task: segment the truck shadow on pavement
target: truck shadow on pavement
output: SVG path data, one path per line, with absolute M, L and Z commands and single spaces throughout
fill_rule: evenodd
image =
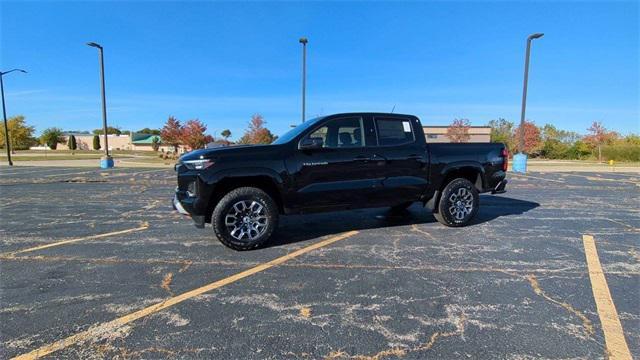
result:
M 273 237 L 264 247 L 271 247 L 284 245 L 354 230 L 381 229 L 384 236 L 384 229 L 400 226 L 425 224 L 437 222 L 431 212 L 423 207 L 421 203 L 416 203 L 406 210 L 398 213 L 393 213 L 387 208 L 360 209 L 316 214 L 283 216 L 280 221 L 280 225 Z M 472 226 L 491 221 L 497 218 L 512 215 L 520 215 L 539 206 L 539 203 L 506 197 L 498 196 L 480 196 L 480 209 L 474 220 L 467 226 Z

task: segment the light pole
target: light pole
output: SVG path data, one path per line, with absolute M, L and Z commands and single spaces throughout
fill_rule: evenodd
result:
M 103 129 L 104 134 L 105 156 L 101 160 L 101 168 L 109 168 L 113 167 L 113 160 L 109 154 L 108 144 L 107 127 L 107 119 L 106 102 L 105 87 L 104 68 L 104 64 L 103 47 L 95 42 L 90 42 L 86 45 L 97 48 L 99 52 L 100 73 L 101 79 L 101 89 L 102 107 Z
M 11 158 L 11 149 L 9 133 L 6 113 L 6 109 L 4 93 L 3 80 L 3 76 L 14 71 L 18 71 L 24 73 L 28 73 L 24 70 L 20 69 L 14 69 L 4 72 L 0 72 L 0 91 L 2 100 L 3 114 L 4 123 L 5 139 L 5 146 L 7 153 L 7 157 L 9 166 L 14 166 Z
M 302 122 L 306 121 L 305 120 L 306 93 L 306 45 L 308 42 L 308 38 L 303 37 L 298 40 L 303 45 L 302 52 Z
M 524 139 L 525 127 L 525 118 L 526 104 L 528 80 L 529 65 L 531 44 L 532 40 L 540 38 L 545 34 L 541 33 L 534 33 L 527 37 L 525 60 L 523 91 L 521 112 L 521 116 L 519 136 L 519 154 L 514 155 L 513 167 L 513 171 L 518 172 L 526 172 L 527 155 L 525 153 Z

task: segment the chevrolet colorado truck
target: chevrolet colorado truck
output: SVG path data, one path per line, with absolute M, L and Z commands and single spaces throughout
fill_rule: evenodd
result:
M 267 242 L 277 228 L 280 215 L 376 207 L 389 207 L 398 212 L 418 201 L 431 210 L 438 221 L 447 226 L 465 226 L 475 217 L 479 207 L 479 192 L 501 193 L 505 191 L 508 154 L 505 145 L 497 143 L 427 143 L 421 123 L 416 116 L 387 113 L 343 113 L 311 119 L 292 129 L 269 145 L 234 146 L 193 151 L 182 155 L 175 167 L 178 183 L 173 201 L 174 208 L 181 213 L 190 216 L 199 228 L 210 222 L 216 236 L 224 245 L 237 250 L 253 249 Z

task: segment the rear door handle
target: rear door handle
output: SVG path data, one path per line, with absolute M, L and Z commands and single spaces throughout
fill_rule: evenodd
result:
M 421 160 L 424 158 L 420 155 L 416 154 L 410 154 L 412 155 L 408 155 L 407 159 L 414 160 Z

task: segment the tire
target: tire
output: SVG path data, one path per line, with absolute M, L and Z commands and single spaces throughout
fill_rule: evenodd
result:
M 469 180 L 462 178 L 456 178 L 447 184 L 443 190 L 438 203 L 437 211 L 433 214 L 437 221 L 444 225 L 451 227 L 461 227 L 467 225 L 475 216 L 479 208 L 479 194 L 476 188 Z
M 241 251 L 254 249 L 267 242 L 277 227 L 279 214 L 277 205 L 273 199 L 261 189 L 249 187 L 242 187 L 233 190 L 223 196 L 214 209 L 212 215 L 212 222 L 214 233 L 221 243 L 232 249 Z
M 391 207 L 390 210 L 391 213 L 400 213 L 404 211 L 408 208 L 414 203 L 412 202 L 405 202 Z

